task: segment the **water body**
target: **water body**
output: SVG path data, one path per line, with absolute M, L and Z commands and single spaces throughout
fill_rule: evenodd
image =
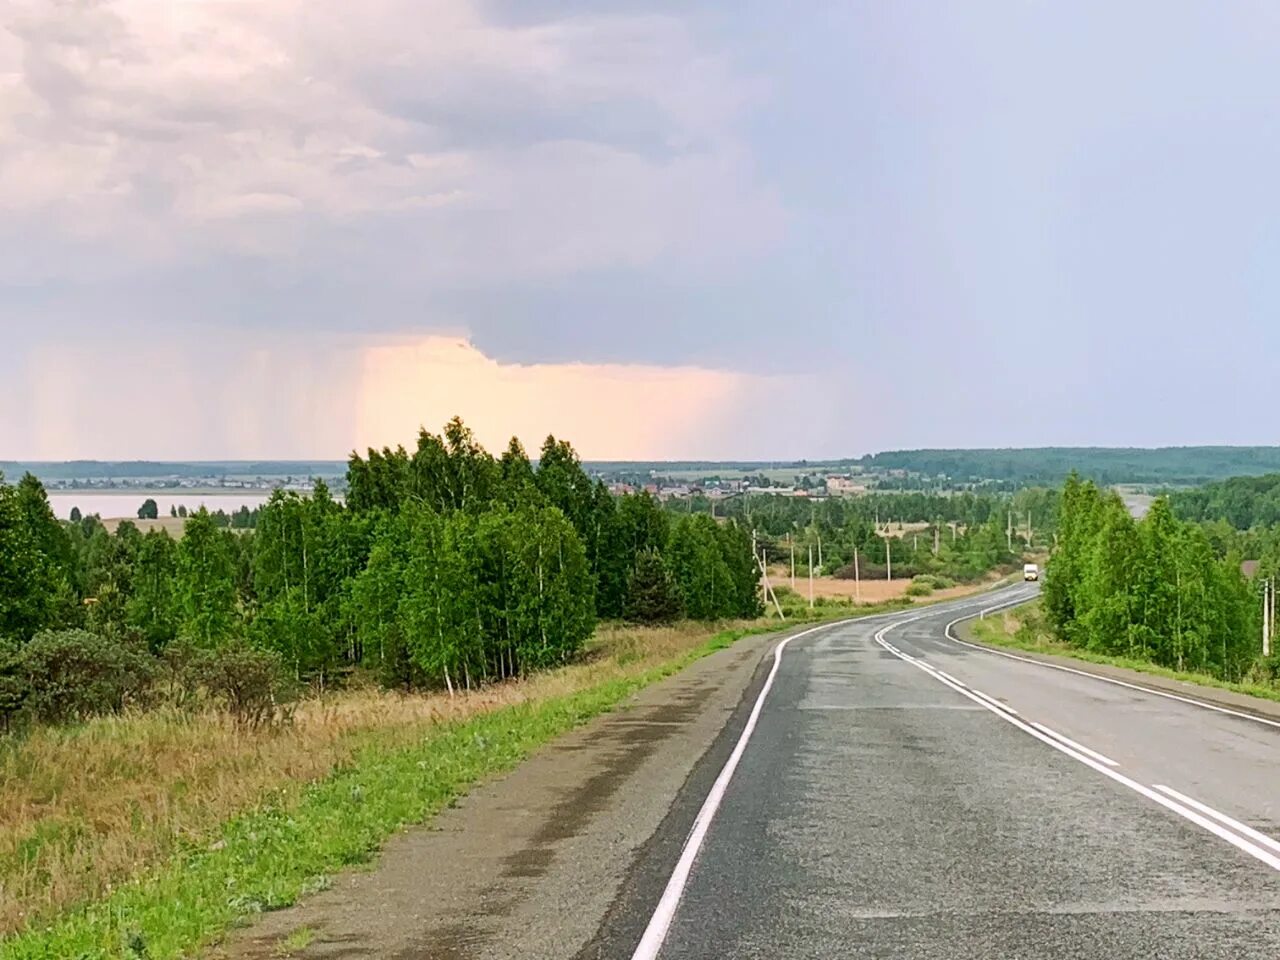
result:
M 190 512 L 204 506 L 211 512 L 222 510 L 230 515 L 244 505 L 252 509 L 266 503 L 270 496 L 270 491 L 247 490 L 242 492 L 206 493 L 177 491 L 170 493 L 139 491 L 102 492 L 98 491 L 55 491 L 48 495 L 54 514 L 62 519 L 68 519 L 73 507 L 78 507 L 84 516 L 97 514 L 104 519 L 136 518 L 138 510 L 147 499 L 155 499 L 161 518 L 170 516 L 171 507 L 186 506 Z

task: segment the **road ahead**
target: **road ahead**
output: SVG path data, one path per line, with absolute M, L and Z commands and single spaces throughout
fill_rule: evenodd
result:
M 979 608 L 972 600 L 819 631 L 791 641 L 777 660 L 776 674 L 752 691 L 701 775 L 691 778 L 683 823 L 676 807 L 662 837 L 627 887 L 592 949 L 592 956 L 692 958 L 973 958 L 1267 958 L 1280 957 L 1280 845 L 1269 838 L 1280 833 L 1280 727 L 977 649 L 949 639 L 948 623 Z M 1029 593 L 1020 586 L 979 604 L 986 607 Z M 687 856 L 676 860 L 691 825 Z

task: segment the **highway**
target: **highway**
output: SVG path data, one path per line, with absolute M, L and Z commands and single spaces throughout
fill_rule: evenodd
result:
M 795 637 L 767 660 L 714 750 L 709 750 L 622 891 L 587 955 L 670 960 L 741 958 L 1166 958 L 1280 958 L 1280 732 L 1276 724 L 978 649 L 953 639 L 952 622 L 985 608 L 1026 598 L 1035 588 L 1021 585 L 987 597 L 839 625 Z

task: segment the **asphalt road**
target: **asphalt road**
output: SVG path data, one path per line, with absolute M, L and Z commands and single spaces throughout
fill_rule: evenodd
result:
M 969 600 L 828 629 L 791 641 L 775 662 L 770 658 L 716 747 L 708 752 L 624 885 L 602 929 L 581 957 L 692 958 L 929 958 L 935 960 L 1010 958 L 1268 958 L 1280 958 L 1280 845 L 1270 838 L 1280 835 L 1280 727 L 976 649 L 948 638 L 950 622 L 979 608 Z M 1030 588 L 1018 587 L 978 606 L 1025 596 Z

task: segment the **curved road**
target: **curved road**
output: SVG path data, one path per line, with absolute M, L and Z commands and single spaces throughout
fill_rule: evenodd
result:
M 602 930 L 581 956 L 674 960 L 725 958 L 1109 958 L 1280 958 L 1280 819 L 1280 726 L 969 646 L 953 638 L 951 622 L 994 605 L 1026 598 L 1034 589 L 1021 586 L 982 598 L 825 628 L 794 639 L 773 659 L 639 861 Z

